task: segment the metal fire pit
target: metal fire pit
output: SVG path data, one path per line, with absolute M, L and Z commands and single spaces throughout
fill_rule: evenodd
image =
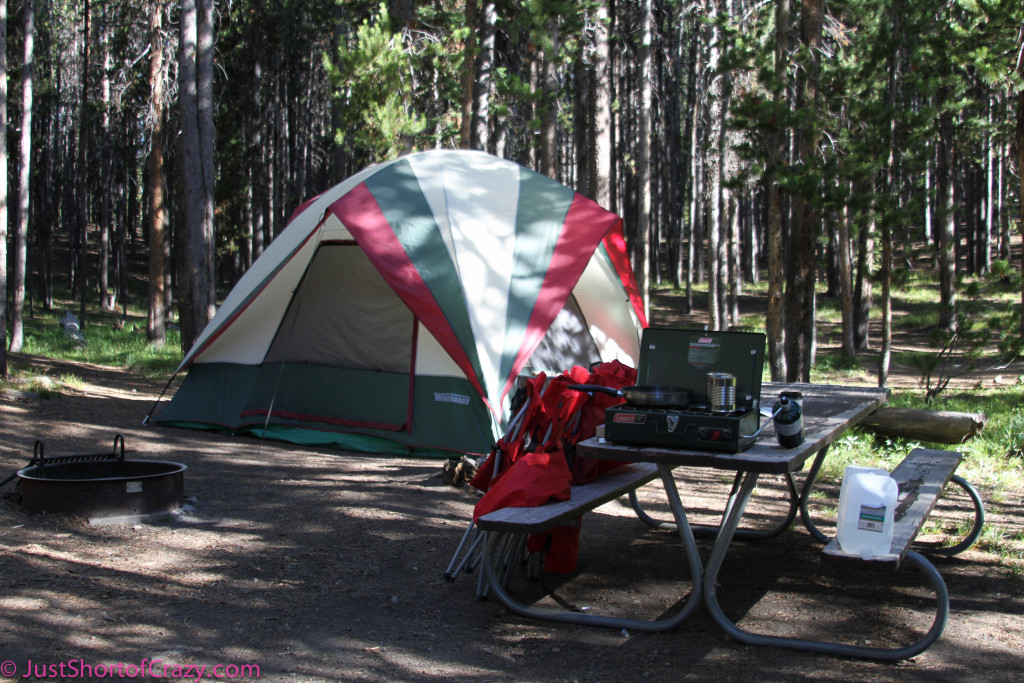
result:
M 113 452 L 62 456 L 45 458 L 42 440 L 37 440 L 32 461 L 16 474 L 20 482 L 22 504 L 29 510 L 35 512 L 76 514 L 94 522 L 113 519 L 126 521 L 170 512 L 181 507 L 184 500 L 183 474 L 187 467 L 179 463 L 151 460 L 126 460 L 124 456 L 124 438 L 119 434 L 114 438 Z

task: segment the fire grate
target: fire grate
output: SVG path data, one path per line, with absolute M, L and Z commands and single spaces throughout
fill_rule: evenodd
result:
M 35 442 L 33 456 L 28 465 L 3 482 L 0 487 L 15 477 L 19 479 L 22 506 L 33 512 L 73 514 L 88 518 L 92 523 L 109 520 L 126 521 L 168 513 L 181 507 L 184 500 L 183 472 L 188 468 L 180 463 L 152 460 L 125 459 L 125 442 L 122 434 L 116 434 L 111 452 L 76 454 L 47 457 L 42 439 Z

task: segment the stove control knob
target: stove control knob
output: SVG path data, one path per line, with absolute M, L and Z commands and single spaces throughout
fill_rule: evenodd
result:
M 698 440 L 708 442 L 730 442 L 732 438 L 732 430 L 728 429 L 708 427 L 702 427 L 698 429 Z

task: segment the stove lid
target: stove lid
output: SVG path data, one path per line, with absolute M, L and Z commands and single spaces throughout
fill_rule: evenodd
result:
M 691 402 L 708 403 L 706 375 L 710 372 L 728 372 L 736 377 L 736 406 L 758 409 L 765 353 L 766 337 L 763 333 L 727 331 L 717 332 L 668 328 L 645 328 L 642 333 L 637 385 L 664 385 L 684 387 L 691 391 Z

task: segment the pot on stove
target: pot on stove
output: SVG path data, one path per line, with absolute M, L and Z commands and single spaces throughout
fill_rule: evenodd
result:
M 690 399 L 690 390 L 674 386 L 652 385 L 629 386 L 618 389 L 600 385 L 593 385 L 581 384 L 579 385 L 568 385 L 567 388 L 578 391 L 603 393 L 622 398 L 629 404 L 637 407 L 660 408 L 681 407 L 687 405 Z

